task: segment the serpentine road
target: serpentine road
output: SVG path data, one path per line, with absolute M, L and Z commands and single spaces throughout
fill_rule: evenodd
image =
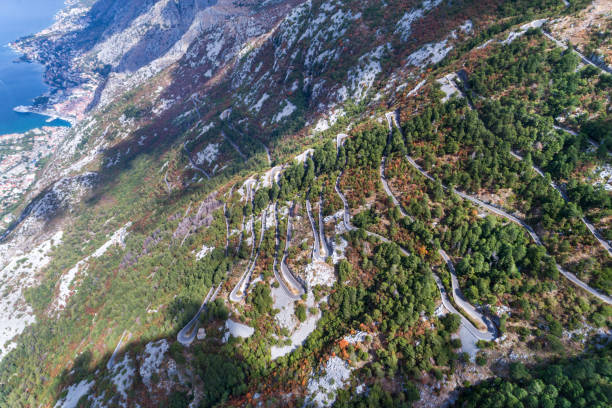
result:
M 260 236 L 255 255 L 250 262 L 241 278 L 234 288 L 231 292 L 229 298 L 233 302 L 239 302 L 244 298 L 252 280 L 252 274 L 255 268 L 259 254 L 265 230 L 265 223 L 267 215 L 267 207 L 263 212 L 261 219 L 261 227 Z M 253 242 L 253 249 L 255 249 L 255 242 Z M 252 226 L 253 235 L 254 233 L 254 227 Z
M 592 224 L 588 222 L 585 217 L 581 216 L 580 218 L 587 228 L 599 243 L 601 244 L 612 258 L 612 248 L 608 242 L 603 238 Z M 550 182 L 551 187 L 555 189 L 561 196 L 566 202 L 569 202 L 569 198 L 561 188 L 553 181 Z M 546 177 L 543 171 L 534 165 L 532 165 L 532 169 L 539 175 L 544 178 Z M 523 157 L 514 152 L 510 151 L 511 155 L 519 160 L 523 161 Z
M 387 157 L 383 155 L 379 172 L 380 172 L 380 178 L 384 189 L 388 197 L 390 197 L 394 205 L 398 208 L 400 212 L 403 217 L 407 217 L 413 220 L 413 218 L 407 214 L 403 207 L 392 191 L 389 185 L 385 175 L 386 169 L 386 161 Z M 389 139 L 392 135 L 393 117 L 393 113 L 389 112 L 384 115 L 387 121 L 389 132 Z
M 319 198 L 318 207 L 319 231 L 319 240 L 322 245 L 322 247 L 326 253 L 325 258 L 332 256 L 333 252 L 332 244 L 329 242 L 325 233 L 325 229 L 324 220 L 322 216 L 322 212 L 323 204 L 322 197 Z
M 189 346 L 193 341 L 197 334 L 200 314 L 205 310 L 208 303 L 214 301 L 220 290 L 223 284 L 223 282 L 218 285 L 215 291 L 213 286 L 211 287 L 201 306 L 196 314 L 181 331 L 178 332 L 177 338 L 178 342 L 185 346 Z
M 455 189 L 452 189 L 453 192 L 463 198 L 470 201 L 494 214 L 498 215 L 520 225 L 526 230 L 537 245 L 543 246 L 542 242 L 533 229 L 523 221 L 510 214 L 503 211 L 498 208 L 483 202 L 478 199 L 461 192 Z M 612 298 L 587 285 L 587 284 L 578 279 L 574 274 L 566 270 L 557 264 L 557 268 L 560 273 L 573 283 L 607 304 L 612 304 Z M 430 180 L 435 180 L 431 176 L 422 169 L 410 156 L 405 156 L 408 161 L 417 171 Z M 449 188 L 443 184 L 444 189 L 448 189 Z
M 496 339 L 496 331 L 494 328 L 487 332 L 482 332 L 475 327 L 471 322 L 460 313 L 456 309 L 452 304 L 444 287 L 440 279 L 434 272 L 433 274 L 436 284 L 439 290 L 444 307 L 450 312 L 459 316 L 461 320 L 460 336 L 463 344 L 468 344 L 466 334 L 473 338 L 472 344 L 479 340 L 490 341 Z M 335 187 L 336 192 L 342 201 L 344 206 L 344 217 L 343 221 L 346 229 L 350 231 L 357 229 L 350 223 L 350 215 L 348 203 L 346 198 L 339 188 L 339 183 L 342 173 L 337 179 Z M 375 237 L 386 243 L 392 243 L 389 239 L 368 231 L 365 231 L 367 235 Z M 410 256 L 410 253 L 398 245 L 400 252 L 405 256 Z
M 383 157 L 380 168 L 380 178 L 384 189 L 387 195 L 392 201 L 394 205 L 398 208 L 402 216 L 412 219 L 403 208 L 403 207 L 395 196 L 391 190 L 385 175 L 386 161 L 386 157 Z
M 475 321 L 479 322 L 481 327 L 486 328 L 486 333 L 473 326 L 466 318 L 462 316 L 462 323 L 469 332 L 479 340 L 491 341 L 497 337 L 497 330 L 494 324 L 485 316 L 481 313 L 465 299 L 461 290 L 459 284 L 452 261 L 445 251 L 440 248 L 439 253 L 447 264 L 451 275 L 451 279 L 453 295 L 456 304 Z M 401 206 L 398 199 L 388 185 L 385 175 L 385 167 L 386 157 L 383 157 L 380 169 L 380 174 L 381 180 L 387 194 L 404 217 L 408 217 L 412 220 L 414 219 L 406 213 Z M 449 308 L 447 304 L 452 307 L 451 302 L 445 298 L 446 294 L 437 275 L 434 274 L 441 293 L 442 299 L 446 301 L 445 307 L 452 313 L 454 309 Z M 389 127 L 390 137 L 391 137 L 394 116 L 390 112 L 385 115 Z
M 225 249 L 225 253 L 226 257 L 228 255 L 229 245 L 229 233 L 230 235 L 229 226 L 229 222 L 227 214 L 227 203 L 224 203 L 223 211 L 224 215 L 225 222 L 226 228 L 226 238 Z
M 453 294 L 453 298 L 456 304 L 473 319 L 479 323 L 482 327 L 486 327 L 487 332 L 489 333 L 489 337 L 496 338 L 497 336 L 497 329 L 491 320 L 480 312 L 470 303 L 466 300 L 461 290 L 453 263 L 450 258 L 443 249 L 439 249 L 439 253 L 448 266 L 451 276 L 451 283 Z
M 309 199 L 306 199 L 306 207 L 308 216 L 313 234 L 314 240 L 312 258 L 324 262 L 326 258 L 321 255 L 321 245 L 318 232 L 316 226 L 312 213 L 311 203 L 310 203 Z
M 574 136 L 578 136 L 577 132 L 567 128 L 556 125 L 553 125 L 553 128 L 570 134 Z M 594 139 L 587 138 L 588 143 L 592 145 L 596 149 L 600 147 L 600 144 L 593 140 Z M 608 156 L 612 156 L 612 152 L 607 152 Z
M 339 186 L 339 182 L 342 174 L 338 176 L 335 187 L 335 190 L 337 194 L 343 202 L 344 210 L 343 222 L 347 231 L 353 231 L 358 229 L 354 226 L 353 226 L 350 220 L 351 218 L 347 199 L 344 195 L 340 190 Z M 385 243 L 394 243 L 391 240 L 376 233 L 365 230 L 366 235 L 376 238 Z M 402 247 L 398 245 L 399 250 L 402 254 L 406 256 L 410 256 L 410 253 Z
M 612 70 L 607 67 L 602 67 L 596 64 L 589 59 L 584 55 L 572 47 L 572 51 L 576 53 L 582 61 L 584 63 L 592 66 L 606 73 L 612 73 Z M 558 40 L 549 33 L 543 30 L 542 31 L 543 35 L 553 42 L 559 47 L 565 50 L 569 47 L 564 43 Z
M 490 212 L 507 219 L 521 226 L 525 229 L 536 244 L 540 246 L 544 246 L 542 242 L 533 229 L 523 221 L 508 213 L 482 201 L 474 197 L 468 195 L 455 189 L 452 189 L 453 192 L 462 198 L 472 202 Z M 605 303 L 612 304 L 612 297 L 609 296 L 591 287 L 579 279 L 572 273 L 566 270 L 558 264 L 556 264 L 558 271 L 568 280 Z M 415 161 L 411 156 L 405 155 L 407 161 L 422 175 L 430 180 L 435 181 L 435 179 L 431 176 L 419 165 Z M 397 112 L 393 117 L 394 124 L 401 130 L 398 123 Z M 443 189 L 449 189 L 443 183 Z
M 117 345 L 106 366 L 108 370 L 110 370 L 114 367 L 115 363 L 114 361 L 116 357 L 116 356 L 120 349 L 124 339 L 127 334 L 129 340 L 130 336 L 131 338 L 131 333 L 130 333 L 126 330 L 125 329 Z
M 186 146 L 187 142 L 185 141 L 183 145 L 184 150 L 187 156 L 188 160 L 190 164 L 194 169 L 199 171 L 207 177 L 207 179 L 210 179 L 210 175 L 203 169 L 198 166 L 193 160 L 189 151 Z
M 246 155 L 240 150 L 239 146 L 238 146 L 222 131 L 221 133 L 225 141 L 227 141 L 239 155 L 242 159 L 242 160 L 246 161 L 247 159 Z
M 280 244 L 278 225 L 278 204 L 275 204 L 276 236 L 276 248 L 273 269 L 275 277 L 285 292 L 291 299 L 296 300 L 300 299 L 305 292 L 304 288 L 289 269 L 286 262 L 290 245 L 291 235 L 292 230 L 291 223 L 291 216 L 288 214 L 287 221 L 287 229 L 286 242 L 281 262 L 280 273 L 277 265 L 278 263 L 278 248 Z

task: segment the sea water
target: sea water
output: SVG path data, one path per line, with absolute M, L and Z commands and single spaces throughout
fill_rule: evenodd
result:
M 25 105 L 31 105 L 34 99 L 46 92 L 48 88 L 43 82 L 43 67 L 35 63 L 17 62 L 20 56 L 8 47 L 8 43 L 16 40 L 24 36 L 34 34 L 52 24 L 54 15 L 63 7 L 63 0 L 0 0 L 0 135 L 11 133 L 21 133 L 42 126 L 68 126 L 67 122 L 60 120 L 48 121 L 49 117 L 30 113 L 18 113 L 13 110 L 16 106 Z

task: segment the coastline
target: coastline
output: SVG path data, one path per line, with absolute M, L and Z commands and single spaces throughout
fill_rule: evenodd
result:
M 40 115 L 46 120 L 44 125 L 35 127 L 29 130 L 41 129 L 48 126 L 59 127 L 73 127 L 78 121 L 79 112 L 62 109 L 62 105 L 70 100 L 73 88 L 62 88 L 52 82 L 47 74 L 49 68 L 48 64 L 41 60 L 36 49 L 32 49 L 22 44 L 28 39 L 39 37 L 41 33 L 48 31 L 52 27 L 61 21 L 62 14 L 70 5 L 70 1 L 63 1 L 63 5 L 53 16 L 51 25 L 38 32 L 15 39 L 3 45 L 12 51 L 15 55 L 15 59 L 13 62 L 17 64 L 22 63 L 39 65 L 42 69 L 41 82 L 48 90 L 33 99 L 31 104 L 16 105 L 12 109 L 15 113 Z M 39 98 L 47 98 L 47 102 L 37 105 L 34 101 Z M 52 125 L 53 122 L 58 120 L 66 122 L 69 126 L 59 125 Z
M 47 124 L 52 122 L 56 120 L 61 120 L 69 123 L 71 128 L 76 122 L 76 117 L 69 115 L 63 115 L 54 110 L 47 107 L 42 109 L 35 106 L 20 105 L 13 108 L 14 111 L 18 113 L 29 114 L 35 114 L 47 117 L 46 122 Z
M 6 65 L 28 64 L 36 67 L 22 69 L 40 71 L 38 78 L 43 86 L 19 100 L 9 100 L 4 109 L 8 112 L 12 110 L 18 115 L 31 115 L 31 118 L 13 119 L 9 114 L 0 135 L 5 151 L 0 157 L 0 173 L 3 177 L 0 183 L 0 236 L 18 218 L 22 200 L 35 189 L 39 188 L 36 183 L 40 180 L 41 173 L 46 161 L 52 157 L 66 137 L 71 127 L 75 126 L 80 118 L 80 106 L 72 102 L 74 88 L 64 87 L 53 82 L 53 77 L 48 75 L 53 62 L 44 48 L 40 48 L 46 32 L 57 23 L 68 4 L 64 1 L 60 8 L 53 15 L 51 24 L 32 34 L 11 39 L 5 38 L 1 45 L 6 51 L 4 58 Z M 26 142 L 27 148 L 20 148 Z M 23 68 L 15 68 L 16 72 Z

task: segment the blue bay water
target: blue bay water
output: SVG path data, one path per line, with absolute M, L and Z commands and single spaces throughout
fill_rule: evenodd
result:
M 59 120 L 47 123 L 48 117 L 35 114 L 14 112 L 13 108 L 20 105 L 31 105 L 33 99 L 49 90 L 43 82 L 43 67 L 38 64 L 20 62 L 14 63 L 20 57 L 8 47 L 8 43 L 21 37 L 35 33 L 47 27 L 53 23 L 53 17 L 63 6 L 63 0 L 0 0 L 0 134 L 15 133 L 20 133 L 37 127 L 53 125 L 58 126 L 68 124 Z

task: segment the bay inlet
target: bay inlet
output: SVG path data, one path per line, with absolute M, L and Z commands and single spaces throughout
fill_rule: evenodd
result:
M 53 23 L 53 17 L 63 6 L 63 0 L 1 0 L 0 5 L 0 134 L 21 133 L 44 126 L 69 126 L 69 122 L 34 113 L 24 112 L 23 107 L 31 106 L 36 98 L 44 94 L 49 90 L 43 81 L 44 68 L 39 64 L 20 61 L 20 55 L 11 49 L 7 44 L 24 36 L 33 34 L 47 27 Z

